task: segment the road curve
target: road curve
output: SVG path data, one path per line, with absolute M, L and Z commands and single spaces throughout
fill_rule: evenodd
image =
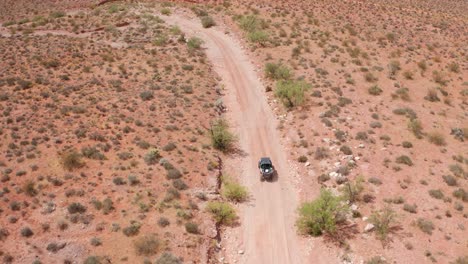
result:
M 238 43 L 235 39 L 216 28 L 204 29 L 198 19 L 190 19 L 177 15 L 173 15 L 164 18 L 168 24 L 177 25 L 189 36 L 197 36 L 203 39 L 208 58 L 214 66 L 214 70 L 220 75 L 226 90 L 225 102 L 229 111 L 228 115 L 239 135 L 239 146 L 245 154 L 240 162 L 241 180 L 248 188 L 252 196 L 250 203 L 241 206 L 241 225 L 236 236 L 240 239 L 240 245 L 234 245 L 228 241 L 224 241 L 228 250 L 237 255 L 237 250 L 244 250 L 243 254 L 235 257 L 239 263 L 246 263 L 259 264 L 263 263 L 294 264 L 304 263 L 294 225 L 295 214 L 298 202 L 297 192 L 294 188 L 292 182 L 294 175 L 288 163 L 285 149 L 281 143 L 279 134 L 276 128 L 278 123 L 266 99 L 264 86 L 259 80 L 254 67 Z M 257 166 L 258 159 L 262 156 L 267 156 L 271 157 L 279 175 L 276 181 L 270 182 L 260 182 Z

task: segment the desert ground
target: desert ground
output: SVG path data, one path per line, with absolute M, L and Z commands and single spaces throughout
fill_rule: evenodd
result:
M 390 3 L 375 0 L 353 1 L 136 1 L 4 1 L 0 2 L 0 125 L 0 260 L 4 263 L 312 263 L 468 263 L 468 235 L 467 226 L 468 176 L 468 4 L 464 1 L 406 0 Z M 271 181 L 261 181 L 256 162 L 265 155 L 272 158 L 276 173 Z

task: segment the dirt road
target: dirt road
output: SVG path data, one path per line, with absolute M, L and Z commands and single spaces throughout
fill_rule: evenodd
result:
M 230 236 L 228 240 L 223 242 L 227 249 L 227 257 L 229 262 L 236 260 L 240 263 L 277 263 L 281 264 L 294 263 L 304 263 L 294 225 L 295 214 L 298 201 L 297 193 L 294 189 L 292 183 L 293 174 L 288 163 L 285 148 L 281 145 L 279 133 L 275 130 L 278 123 L 267 102 L 263 85 L 259 80 L 254 67 L 238 43 L 235 39 L 216 28 L 203 29 L 198 19 L 187 19 L 174 15 L 164 18 L 169 24 L 177 25 L 190 36 L 197 36 L 206 41 L 204 45 L 209 59 L 214 66 L 215 71 L 219 74 L 226 89 L 225 103 L 228 108 L 228 116 L 239 136 L 240 149 L 246 154 L 234 161 L 239 165 L 236 169 L 241 171 L 243 184 L 247 186 L 252 196 L 250 203 L 241 206 L 241 225 L 233 232 L 235 237 Z M 260 182 L 257 166 L 258 159 L 263 156 L 270 156 L 278 172 L 279 177 L 274 182 Z

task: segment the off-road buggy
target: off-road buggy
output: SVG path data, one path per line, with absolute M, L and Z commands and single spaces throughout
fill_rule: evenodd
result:
M 273 176 L 275 172 L 275 170 L 271 160 L 269 157 L 262 157 L 259 162 L 258 165 L 258 169 L 259 167 L 261 178 L 260 176 L 261 181 L 267 180 L 269 181 L 273 179 Z

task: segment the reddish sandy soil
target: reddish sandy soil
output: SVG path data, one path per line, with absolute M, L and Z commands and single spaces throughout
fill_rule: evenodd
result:
M 33 6 L 29 0 L 0 2 L 0 137 L 0 199 L 0 261 L 11 263 L 79 263 L 98 259 L 102 263 L 138 263 L 160 259 L 168 251 L 175 263 L 241 263 L 455 263 L 466 263 L 468 247 L 467 217 L 468 185 L 468 74 L 467 49 L 468 7 L 465 1 L 404 1 L 385 3 L 375 0 L 351 1 L 212 1 L 208 4 L 180 3 L 110 3 L 96 8 L 93 1 L 45 1 Z M 310 236 L 299 232 L 295 224 L 301 203 L 317 199 L 321 188 L 328 188 L 352 208 L 336 235 Z M 204 209 L 207 200 L 222 199 L 216 192 L 217 155 L 223 158 L 223 173 L 233 176 L 249 189 L 249 201 L 235 205 L 239 217 L 237 225 L 221 228 L 221 242 L 215 243 L 214 223 Z M 217 117 L 214 106 L 221 90 L 228 111 L 225 115 L 239 139 L 236 153 L 223 155 L 212 149 L 208 133 L 211 120 Z M 265 73 L 265 63 L 282 63 L 291 73 L 290 80 L 301 79 L 310 84 L 302 103 L 288 108 L 276 94 L 277 83 Z M 397 216 L 384 240 L 375 230 L 365 231 L 370 219 L 384 208 L 390 208 Z M 273 182 L 260 182 L 256 161 L 262 156 L 271 156 L 279 173 Z M 353 184 L 362 178 L 362 190 L 351 204 L 344 195 L 348 183 Z M 202 28 L 197 13 L 211 15 L 218 25 L 208 29 Z M 203 48 L 188 48 L 184 34 L 204 39 Z M 162 157 L 150 159 L 156 148 Z M 198 232 L 189 232 L 188 226 L 198 226 Z M 242 23 L 250 15 L 250 24 Z M 450 133 L 457 129 L 458 137 Z

